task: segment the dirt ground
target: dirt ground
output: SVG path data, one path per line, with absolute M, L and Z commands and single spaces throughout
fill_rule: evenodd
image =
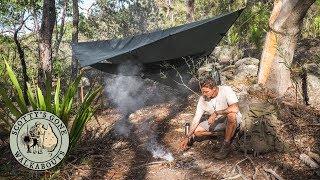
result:
M 184 123 L 192 118 L 195 107 L 196 98 L 192 96 L 188 98 L 180 98 L 142 108 L 129 116 L 126 126 L 132 128 L 127 135 L 119 135 L 117 128 L 117 123 L 121 116 L 117 110 L 111 108 L 99 111 L 97 116 L 88 123 L 81 142 L 60 167 L 43 172 L 28 171 L 16 162 L 11 154 L 8 143 L 2 141 L 0 160 L 0 179 L 71 179 L 193 179 L 276 179 L 272 172 L 284 179 L 320 179 L 316 172 L 299 160 L 299 148 L 292 147 L 293 151 L 289 152 L 274 152 L 255 156 L 242 152 L 235 148 L 229 157 L 224 160 L 217 160 L 213 158 L 213 154 L 218 151 L 222 141 L 222 137 L 197 143 L 187 151 L 181 152 L 179 148 L 180 140 L 184 133 Z M 309 138 L 319 136 L 319 125 L 305 128 L 287 121 L 288 130 L 298 136 L 311 132 Z M 287 107 L 283 116 L 291 121 L 300 122 L 292 118 L 294 108 Z M 174 161 L 167 161 L 159 156 L 174 156 Z M 160 149 L 158 157 L 152 153 L 156 146 Z M 309 121 L 318 116 L 308 117 Z M 298 114 L 297 120 L 302 116 Z

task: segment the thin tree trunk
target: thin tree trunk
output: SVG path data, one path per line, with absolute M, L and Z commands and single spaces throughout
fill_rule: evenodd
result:
M 56 42 L 55 47 L 54 56 L 57 57 L 59 53 L 59 47 L 60 45 L 64 34 L 65 28 L 64 29 L 66 15 L 67 13 L 68 1 L 70 0 L 64 0 L 63 8 L 61 18 L 60 30 L 58 30 L 58 26 L 56 26 L 57 30 L 56 37 Z
M 38 80 L 40 86 L 44 91 L 45 87 L 45 80 L 47 79 L 51 86 L 52 80 L 52 46 L 51 48 L 52 40 L 52 35 L 56 17 L 55 1 L 53 0 L 44 0 L 43 3 L 42 20 L 40 29 L 39 33 L 40 43 L 39 41 L 40 59 L 40 65 L 39 69 Z M 45 93 L 49 93 L 51 92 L 47 92 Z
M 13 38 L 16 45 L 19 56 L 22 69 L 23 77 L 23 95 L 25 100 L 28 105 L 29 103 L 27 95 L 27 83 L 29 80 L 29 78 L 27 74 L 27 69 L 26 65 L 25 56 L 24 52 L 18 39 L 18 34 L 21 29 L 23 26 L 25 22 L 25 20 L 23 20 L 24 16 L 24 13 L 22 13 L 21 18 L 21 23 L 17 29 L 15 29 Z
M 167 0 L 167 11 L 166 16 L 167 18 L 170 17 L 170 21 L 173 22 L 174 21 L 173 6 L 173 2 L 174 4 L 173 0 Z
M 72 39 L 72 43 L 77 43 L 78 41 L 78 31 L 79 17 L 79 13 L 78 0 L 73 0 L 73 22 Z M 71 75 L 73 79 L 77 76 L 78 70 L 78 62 L 74 55 L 72 55 L 72 62 L 71 66 L 72 70 L 71 71 Z
M 269 20 L 269 25 L 270 29 L 267 34 L 265 43 L 261 58 L 260 66 L 258 76 L 258 83 L 263 85 L 274 93 L 279 97 L 283 96 L 289 87 L 293 86 L 292 85 L 290 74 L 290 69 L 294 53 L 298 39 L 301 29 L 303 19 L 306 14 L 308 9 L 316 0 L 276 0 L 274 6 L 271 16 Z
M 194 2 L 196 1 L 192 0 L 186 0 L 187 14 L 186 13 L 187 22 L 192 22 L 194 19 Z
M 37 55 L 39 58 L 40 60 L 40 52 L 39 41 L 40 43 L 39 30 L 40 32 L 39 22 L 36 10 L 36 5 L 34 0 L 31 1 L 33 7 L 32 12 L 31 11 L 33 17 L 34 23 L 34 33 L 36 37 L 37 45 Z

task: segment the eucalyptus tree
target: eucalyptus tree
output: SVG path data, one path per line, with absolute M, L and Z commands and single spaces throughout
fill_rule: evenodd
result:
M 186 0 L 186 6 L 187 12 L 186 17 L 188 22 L 192 22 L 194 19 L 194 14 L 195 4 L 195 0 Z
M 290 73 L 291 64 L 293 59 L 293 57 L 297 42 L 299 39 L 302 27 L 303 20 L 308 10 L 315 0 L 276 0 L 269 20 L 269 32 L 267 33 L 263 51 L 262 53 L 260 67 L 258 77 L 258 83 L 264 85 L 268 89 L 275 93 L 279 97 L 283 96 L 292 84 Z
M 55 25 L 56 17 L 56 11 L 55 0 L 44 0 L 43 3 L 42 17 L 41 24 L 39 31 L 39 44 L 40 62 L 38 72 L 38 82 L 43 90 L 45 88 L 45 84 L 44 79 L 48 79 L 51 80 L 47 83 L 52 83 L 51 77 L 52 75 L 52 38 L 53 30 Z
M 79 26 L 79 7 L 78 0 L 72 0 L 73 19 L 72 24 L 73 28 L 72 29 L 72 43 L 76 43 L 78 42 Z M 72 78 L 75 78 L 77 76 L 78 70 L 78 63 L 77 58 L 76 60 L 74 56 L 72 56 L 71 70 L 71 74 Z

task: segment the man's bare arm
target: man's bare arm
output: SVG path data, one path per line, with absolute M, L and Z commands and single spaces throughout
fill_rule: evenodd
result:
M 199 99 L 196 110 L 193 120 L 192 120 L 190 129 L 188 135 L 187 133 L 187 137 L 191 137 L 196 129 L 200 122 L 200 120 L 202 116 L 204 113 L 204 111 L 201 106 L 201 99 Z
M 218 115 L 222 115 L 224 116 L 230 113 L 237 113 L 239 110 L 238 103 L 233 103 L 235 104 L 232 104 L 227 108 L 223 110 L 216 111 L 214 112 Z
M 226 116 L 227 114 L 232 113 L 237 113 L 239 110 L 239 108 L 237 103 L 233 103 L 235 104 L 232 104 L 227 108 L 223 110 L 216 111 L 213 113 L 211 115 L 208 120 L 209 124 L 213 124 L 217 118 L 218 115 Z

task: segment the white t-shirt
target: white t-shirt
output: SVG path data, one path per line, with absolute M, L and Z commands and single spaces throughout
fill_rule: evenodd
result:
M 205 101 L 204 97 L 202 95 L 199 99 L 197 106 L 196 112 L 194 117 L 192 123 L 193 126 L 197 126 L 202 116 L 205 112 L 211 114 L 215 111 L 223 110 L 227 108 L 231 105 L 238 102 L 238 99 L 235 93 L 230 86 L 218 86 L 219 90 L 217 96 L 209 101 Z M 241 116 L 240 112 L 238 112 L 237 115 Z M 221 117 L 221 115 L 217 116 L 220 117 Z

